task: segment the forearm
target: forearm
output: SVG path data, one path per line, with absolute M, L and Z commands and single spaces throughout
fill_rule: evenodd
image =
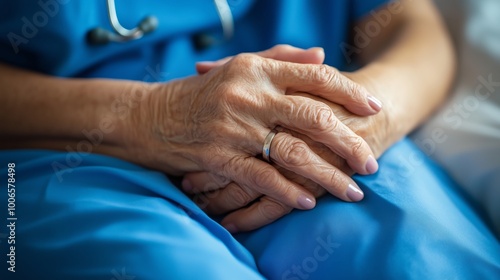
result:
M 94 145 L 94 150 L 101 150 L 106 146 L 118 146 L 121 142 L 127 128 L 125 121 L 127 114 L 134 108 L 135 102 L 140 101 L 140 95 L 144 91 L 146 86 L 136 82 L 90 79 L 62 79 L 43 75 L 19 69 L 5 65 L 0 65 L 0 84 L 3 89 L 0 99 L 0 118 L 5 121 L 0 122 L 0 148 L 39 148 L 64 149 L 69 145 L 76 145 L 79 141 L 86 140 Z
M 403 1 L 403 11 L 394 18 L 394 23 L 400 26 L 383 52 L 364 67 L 354 74 L 367 82 L 374 90 L 377 97 L 384 103 L 383 116 L 387 124 L 385 136 L 387 142 L 383 144 L 387 147 L 411 131 L 427 117 L 444 99 L 453 79 L 455 66 L 454 52 L 449 38 L 437 12 L 430 1 Z M 387 40 L 387 36 L 381 36 L 381 39 Z M 362 24 L 368 23 L 371 19 L 367 19 Z

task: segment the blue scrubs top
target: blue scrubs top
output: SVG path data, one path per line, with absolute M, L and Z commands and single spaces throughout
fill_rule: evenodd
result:
M 375 175 L 355 178 L 367 195 L 359 204 L 346 203 L 326 195 L 312 211 L 296 211 L 274 223 L 256 231 L 232 236 L 214 220 L 206 215 L 163 174 L 117 159 L 101 155 L 39 150 L 0 151 L 0 220 L 16 225 L 0 229 L 0 274 L 2 279 L 311 279 L 497 279 L 500 274 L 500 245 L 477 211 L 459 192 L 448 176 L 407 139 L 393 146 L 380 160 L 380 171 Z M 0 62 L 60 77 L 97 77 L 151 81 L 164 81 L 193 74 L 195 61 L 217 59 L 242 52 L 263 50 L 282 42 L 305 48 L 317 46 L 325 47 L 328 64 L 344 69 L 349 66 L 340 46 L 348 40 L 351 24 L 382 4 L 383 0 L 310 0 L 268 1 L 228 0 L 235 20 L 235 36 L 231 39 L 198 50 L 195 38 L 201 34 L 221 37 L 222 29 L 213 2 L 208 0 L 116 1 L 118 18 L 125 27 L 131 28 L 147 15 L 155 15 L 159 21 L 159 29 L 141 39 L 121 44 L 111 43 L 104 46 L 90 46 L 85 36 L 91 28 L 101 27 L 111 30 L 105 1 L 47 0 L 33 1 L 2 1 L 0 13 Z M 9 163 L 15 163 L 15 214 L 9 217 L 7 177 Z M 75 163 L 63 174 L 55 173 L 53 163 L 66 164 Z
M 53 75 L 68 77 L 99 77 L 141 80 L 167 80 L 194 74 L 195 61 L 212 60 L 243 52 L 260 51 L 281 43 L 285 43 L 304 48 L 319 46 L 324 47 L 327 53 L 326 62 L 342 69 L 346 61 L 340 49 L 341 42 L 347 42 L 353 21 L 380 5 L 384 0 L 325 1 L 321 0 L 265 1 L 243 0 L 228 0 L 235 23 L 235 36 L 226 42 L 220 42 L 201 50 L 196 49 L 195 35 L 206 34 L 218 38 L 222 38 L 222 27 L 213 0 L 162 0 L 138 1 L 116 0 L 117 16 L 124 28 L 133 28 L 147 15 L 157 16 L 159 23 L 158 29 L 141 39 L 123 44 L 111 43 L 104 46 L 92 46 L 87 43 L 86 35 L 89 30 L 98 27 L 112 30 L 108 17 L 106 1 L 91 0 L 85 1 L 57 0 L 21 1 L 3 1 L 0 13 L 0 60 L 21 67 Z

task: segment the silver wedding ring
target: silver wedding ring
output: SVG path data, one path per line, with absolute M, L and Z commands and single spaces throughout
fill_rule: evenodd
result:
M 273 140 L 275 136 L 278 132 L 276 129 L 277 128 L 273 128 L 265 138 L 262 150 L 262 155 L 265 161 L 266 160 L 267 162 L 271 162 L 270 155 L 270 148 Z

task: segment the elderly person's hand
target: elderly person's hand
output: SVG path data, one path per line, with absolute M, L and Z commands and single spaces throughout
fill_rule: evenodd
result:
M 247 231 L 259 228 L 276 220 L 289 213 L 292 208 L 253 190 L 242 187 L 233 182 L 229 183 L 218 176 L 205 172 L 186 174 L 184 181 L 188 181 L 191 187 L 189 193 L 194 194 L 194 201 L 209 214 L 216 215 L 226 214 L 225 218 L 221 221 L 222 225 L 232 232 Z M 337 104 L 322 100 L 326 104 L 331 107 L 337 117 L 357 134 L 364 138 L 371 147 L 377 157 L 390 145 L 385 136 L 387 132 L 386 121 L 383 112 L 373 116 L 365 117 L 358 116 L 349 112 Z M 313 151 L 330 164 L 337 167 L 340 171 L 350 175 L 355 174 L 345 160 L 334 153 L 322 144 L 314 141 L 306 135 L 287 129 L 282 129 L 283 134 L 289 134 L 303 140 Z M 276 165 L 274 165 L 284 177 L 303 187 L 316 197 L 320 197 L 328 191 L 313 180 Z M 301 96 L 318 99 L 319 98 L 300 92 Z
M 183 180 L 183 188 L 195 196 L 195 202 L 206 211 L 211 214 L 217 215 L 229 213 L 221 223 L 233 232 L 252 230 L 274 221 L 290 212 L 292 208 L 283 204 L 252 189 L 242 187 L 234 182 L 228 183 L 228 179 L 206 172 L 188 173 Z M 305 93 L 298 92 L 293 95 L 310 98 L 327 104 L 342 122 L 367 141 L 377 157 L 389 146 L 390 142 L 386 140 L 387 127 L 386 116 L 384 112 L 371 116 L 359 116 L 348 111 L 343 107 L 322 98 Z M 346 160 L 334 153 L 323 144 L 316 141 L 304 134 L 293 130 L 283 128 L 278 131 L 302 140 L 319 156 L 333 166 L 337 167 L 339 172 L 351 175 L 356 172 L 348 164 Z M 278 165 L 274 165 L 284 177 L 302 186 L 316 197 L 320 197 L 328 191 L 335 194 L 309 178 Z M 210 64 L 203 62 L 197 66 L 199 72 L 203 74 L 215 67 L 220 66 L 229 59 L 224 59 Z M 343 73 L 349 79 L 358 83 L 370 86 L 369 80 L 365 77 L 350 73 Z M 277 55 L 272 50 L 258 54 L 282 60 L 297 58 L 290 57 L 285 54 Z M 309 55 L 309 63 L 322 63 L 317 59 L 313 58 Z M 271 148 L 271 157 L 274 158 L 274 143 Z M 374 92 L 376 89 L 369 88 Z
M 369 115 L 377 113 L 380 109 L 365 89 L 342 75 L 334 68 L 324 65 L 290 63 L 262 57 L 254 54 L 241 54 L 206 74 L 157 85 L 154 93 L 147 96 L 146 102 L 141 103 L 141 111 L 133 116 L 136 126 L 142 128 L 133 132 L 129 147 L 148 147 L 137 151 L 139 161 L 146 165 L 161 169 L 171 174 L 182 174 L 187 172 L 206 171 L 228 180 L 289 207 L 308 210 L 315 206 L 315 197 L 300 185 L 286 178 L 270 164 L 256 158 L 261 152 L 265 137 L 275 125 L 305 134 L 346 160 L 351 168 L 362 175 L 376 172 L 377 165 L 371 149 L 363 139 L 354 133 L 337 118 L 329 106 L 307 97 L 286 95 L 293 92 L 307 92 L 342 105 L 354 114 Z M 273 148 L 271 156 L 275 164 L 305 177 L 317 183 L 334 195 L 350 201 L 359 200 L 361 191 L 348 176 L 313 152 L 305 142 L 289 134 L 279 133 L 272 142 Z

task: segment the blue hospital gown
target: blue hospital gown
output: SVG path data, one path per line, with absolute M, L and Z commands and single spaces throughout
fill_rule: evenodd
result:
M 500 244 L 474 206 L 463 196 L 450 178 L 409 140 L 403 138 L 380 158 L 380 170 L 376 175 L 354 178 L 366 193 L 361 203 L 346 203 L 330 196 L 319 199 L 316 209 L 309 211 L 295 211 L 276 222 L 258 230 L 233 236 L 186 197 L 166 175 L 108 156 L 75 152 L 39 150 L 13 150 L 0 152 L 0 190 L 1 220 L 7 222 L 7 168 L 10 161 L 16 164 L 15 274 L 8 271 L 10 228 L 0 228 L 0 279 L 273 279 L 500 279 Z M 350 69 L 350 56 L 342 51 L 352 23 L 384 3 L 380 0 L 327 1 L 283 0 L 269 1 L 233 0 L 229 2 L 235 21 L 234 38 L 200 49 L 194 42 L 199 34 L 221 36 L 221 25 L 212 1 L 193 0 L 137 1 L 116 0 L 118 16 L 124 27 L 134 26 L 145 16 L 152 14 L 159 18 L 159 29 L 139 40 L 102 46 L 89 46 L 85 40 L 87 31 L 99 25 L 110 30 L 105 1 L 26 0 L 22 1 L 2 1 L 0 13 L 0 61 L 53 76 L 90 78 L 97 77 L 140 80 L 148 82 L 165 81 L 194 74 L 194 62 L 204 60 L 212 60 L 242 52 L 263 50 L 282 42 L 305 48 L 323 46 L 327 55 L 326 63 L 342 69 Z

